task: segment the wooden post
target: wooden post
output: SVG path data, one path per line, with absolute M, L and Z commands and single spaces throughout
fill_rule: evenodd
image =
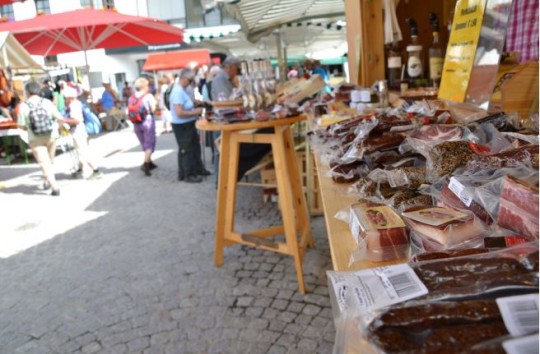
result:
M 384 79 L 385 75 L 384 54 L 384 42 L 383 21 L 382 0 L 345 0 L 345 7 L 347 27 L 348 56 L 349 72 L 351 83 L 358 84 L 365 87 L 371 86 L 375 81 Z

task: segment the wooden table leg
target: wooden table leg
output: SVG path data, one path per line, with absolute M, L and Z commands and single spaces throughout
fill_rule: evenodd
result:
M 223 256 L 225 233 L 225 225 L 227 202 L 227 181 L 229 174 L 229 170 L 231 155 L 228 153 L 230 145 L 230 137 L 231 133 L 227 131 L 223 131 L 221 137 L 221 151 L 226 153 L 220 154 L 218 184 L 217 197 L 216 212 L 216 220 L 215 231 L 216 235 L 215 246 L 215 255 L 214 262 L 216 266 L 221 266 L 223 263 Z
M 289 254 L 294 258 L 295 266 L 300 293 L 305 294 L 305 285 L 303 275 L 302 261 L 298 246 L 298 240 L 296 235 L 295 214 L 292 190 L 290 182 L 292 178 L 290 175 L 290 169 L 287 162 L 287 156 L 285 146 L 286 143 L 282 129 L 276 128 L 272 141 L 272 147 L 278 187 L 279 200 L 284 227 L 287 246 Z M 292 161 L 296 164 L 296 159 Z
M 304 248 L 306 241 L 309 246 L 313 246 L 314 242 L 310 227 L 310 220 L 302 184 L 301 183 L 301 177 L 298 166 L 297 155 L 294 149 L 294 143 L 290 127 L 287 127 L 283 132 L 285 143 L 285 154 L 288 167 L 295 212 L 298 220 L 298 226 L 302 236 L 301 245 Z

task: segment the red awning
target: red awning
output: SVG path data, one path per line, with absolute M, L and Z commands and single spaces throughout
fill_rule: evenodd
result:
M 169 70 L 179 69 L 189 67 L 194 68 L 203 65 L 209 65 L 211 62 L 209 49 L 191 49 L 189 50 L 182 50 L 171 52 L 166 52 L 149 54 L 143 67 L 143 71 L 152 72 L 152 71 Z

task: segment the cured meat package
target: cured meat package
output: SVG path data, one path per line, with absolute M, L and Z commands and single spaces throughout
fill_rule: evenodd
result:
M 470 353 L 474 347 L 491 347 L 485 342 L 497 339 L 504 341 L 508 335 L 516 338 L 538 332 L 538 270 L 538 243 L 534 242 L 492 252 L 474 251 L 449 252 L 412 263 L 351 272 L 328 272 L 329 284 L 332 307 L 340 307 L 335 316 L 337 332 L 334 352 L 381 353 Z M 371 289 L 378 287 L 372 278 L 378 278 L 385 289 L 373 297 Z
M 359 252 L 356 256 L 373 261 L 385 261 L 397 259 L 406 259 L 409 255 L 409 233 L 406 226 L 398 214 L 388 206 L 369 202 L 362 202 L 364 203 L 353 204 L 350 209 L 350 215 L 349 226 L 352 234 L 358 244 Z
M 459 211 L 447 208 L 439 207 L 430 207 L 402 213 L 402 216 L 412 232 L 416 234 L 422 239 L 428 241 L 423 245 L 436 243 L 439 247 L 428 246 L 428 250 L 442 250 L 455 247 L 479 237 L 487 230 L 485 226 L 472 212 Z

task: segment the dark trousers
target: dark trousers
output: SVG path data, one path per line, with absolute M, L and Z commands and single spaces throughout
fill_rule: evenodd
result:
M 173 131 L 178 145 L 178 172 L 179 178 L 197 175 L 204 169 L 201 158 L 201 149 L 198 134 L 195 125 L 195 121 L 181 124 L 172 124 Z

